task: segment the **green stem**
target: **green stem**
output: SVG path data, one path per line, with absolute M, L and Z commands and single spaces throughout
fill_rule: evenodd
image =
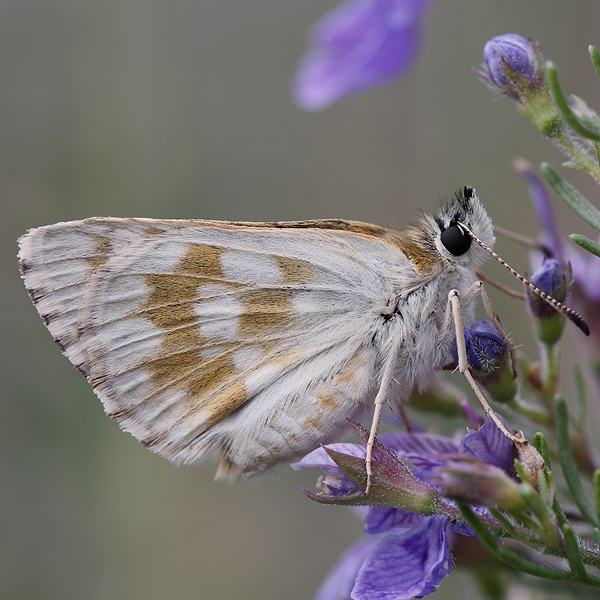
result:
M 600 556 L 595 552 L 580 548 L 576 538 L 573 540 L 574 534 L 568 541 L 569 547 L 550 553 L 568 558 L 570 564 L 573 563 L 577 570 L 572 572 L 559 570 L 532 562 L 516 554 L 505 546 L 499 544 L 494 533 L 490 532 L 484 524 L 469 506 L 459 503 L 458 506 L 466 522 L 470 525 L 486 548 L 495 556 L 502 561 L 520 571 L 539 577 L 555 580 L 571 580 L 594 587 L 600 587 L 600 579 L 587 574 L 584 566 L 582 574 L 582 564 L 586 563 L 598 567 Z
M 544 348 L 542 353 L 545 378 L 543 393 L 548 397 L 553 398 L 556 392 L 560 371 L 560 350 L 558 346 L 554 344 L 542 344 Z
M 550 579 L 561 580 L 568 580 L 572 578 L 571 572 L 557 570 L 549 567 L 532 562 L 515 554 L 506 547 L 499 545 L 494 535 L 485 526 L 479 519 L 472 509 L 468 505 L 458 504 L 459 508 L 464 518 L 477 534 L 484 546 L 494 555 L 502 561 L 520 571 L 529 574 Z
M 564 95 L 558 79 L 558 74 L 555 66 L 551 61 L 547 61 L 546 65 L 549 83 L 557 106 L 566 122 L 576 133 L 585 138 L 597 141 L 600 141 L 600 133 L 592 130 L 582 124 L 579 120 L 570 106 L 568 101 Z M 591 172 L 598 176 L 600 172 L 597 165 L 590 161 L 590 157 L 586 155 L 587 159 L 594 168 Z M 581 162 L 580 158 L 576 156 L 577 160 Z

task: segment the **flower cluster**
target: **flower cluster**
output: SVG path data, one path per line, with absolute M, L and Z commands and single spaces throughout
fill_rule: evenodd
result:
M 509 476 L 513 462 L 513 446 L 489 418 L 478 430 L 467 432 L 460 442 L 437 434 L 396 432 L 382 435 L 380 441 L 391 453 L 380 447 L 376 453 L 376 482 L 386 487 L 387 501 L 384 505 L 369 506 L 364 512 L 364 531 L 368 536 L 360 540 L 343 555 L 330 573 L 317 596 L 317 600 L 336 600 L 345 598 L 370 599 L 384 593 L 395 598 L 411 598 L 432 593 L 451 570 L 450 542 L 454 535 L 475 536 L 473 530 L 465 524 L 453 498 L 484 506 L 500 505 L 509 508 L 522 508 L 526 505 L 519 493 L 519 485 Z M 292 467 L 299 469 L 317 466 L 325 475 L 319 485 L 322 491 L 320 495 L 308 494 L 319 502 L 329 501 L 359 503 L 361 486 L 345 472 L 344 467 L 365 460 L 365 447 L 353 444 L 334 444 L 314 451 Z M 383 474 L 385 463 L 390 463 L 405 476 L 392 478 Z M 495 522 L 487 510 L 479 508 L 480 518 Z M 393 507 L 389 504 L 408 506 L 413 510 Z M 411 465 L 412 470 L 407 468 L 403 461 Z

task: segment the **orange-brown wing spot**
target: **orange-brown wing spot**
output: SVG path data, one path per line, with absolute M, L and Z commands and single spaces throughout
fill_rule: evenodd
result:
M 243 302 L 244 310 L 239 317 L 240 321 L 239 325 L 240 337 L 244 339 L 252 338 L 267 339 L 272 336 L 278 337 L 283 329 L 290 327 L 292 323 L 292 315 L 295 309 L 291 301 L 293 291 L 289 290 L 263 288 L 245 291 L 240 298 Z
M 431 275 L 439 272 L 442 267 L 439 253 L 433 241 L 422 228 L 411 226 L 399 231 L 395 231 L 389 240 L 397 246 L 412 262 L 414 268 L 420 276 L 424 276 Z
M 216 356 L 208 358 L 201 355 L 202 349 L 215 345 L 214 339 L 203 339 L 194 306 L 199 297 L 198 287 L 209 279 L 213 280 L 222 278 L 220 258 L 223 248 L 205 245 L 192 245 L 175 268 L 176 275 L 145 275 L 144 279 L 151 292 L 138 313 L 147 318 L 156 326 L 164 330 L 160 348 L 156 356 L 145 363 L 159 390 L 168 389 L 173 392 L 185 391 L 190 411 L 197 409 L 211 416 L 203 425 L 202 431 L 223 418 L 242 404 L 248 396 L 243 384 L 232 382 L 232 375 L 236 372 L 228 346 L 220 343 L 221 352 Z
M 94 248 L 92 254 L 84 260 L 90 265 L 91 274 L 95 273 L 98 268 L 107 262 L 112 251 L 112 245 L 109 236 L 97 235 L 90 236 L 92 237 L 94 244 Z
M 306 285 L 311 284 L 314 280 L 315 268 L 308 262 L 303 260 L 280 256 L 272 256 L 273 260 L 275 260 L 282 275 L 283 283 L 289 285 Z
M 322 392 L 318 398 L 318 406 L 328 412 L 335 412 L 338 407 L 339 403 L 337 395 L 332 392 Z

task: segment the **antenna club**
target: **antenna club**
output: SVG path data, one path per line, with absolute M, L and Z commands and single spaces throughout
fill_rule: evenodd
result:
M 457 223 L 475 242 L 493 257 L 516 277 L 520 281 L 525 284 L 528 288 L 541 298 L 555 310 L 566 317 L 571 321 L 588 337 L 590 333 L 589 327 L 584 318 L 575 311 L 556 299 L 542 291 L 541 289 L 520 274 L 475 235 L 467 226 L 462 223 Z

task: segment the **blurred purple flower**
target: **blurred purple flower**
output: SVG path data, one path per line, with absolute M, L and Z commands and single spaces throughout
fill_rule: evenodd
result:
M 564 242 L 558 228 L 555 216 L 547 190 L 542 182 L 532 169 L 530 163 L 518 157 L 514 162 L 514 168 L 523 179 L 527 182 L 532 203 L 538 219 L 542 227 L 542 231 L 539 241 L 551 252 L 553 257 L 561 262 L 566 267 L 566 263 L 562 260 L 563 252 Z
M 309 50 L 301 60 L 296 76 L 293 92 L 296 104 L 305 110 L 322 110 L 342 98 L 376 86 L 402 74 L 410 67 L 419 49 L 421 21 L 432 0 L 345 0 L 313 25 L 309 33 Z
M 515 167 L 520 176 L 527 181 L 533 206 L 542 229 L 539 239 L 541 243 L 549 249 L 553 257 L 565 270 L 571 265 L 573 285 L 573 301 L 577 310 L 582 314 L 590 326 L 592 341 L 596 340 L 600 345 L 600 263 L 598 258 L 588 253 L 580 251 L 571 244 L 565 243 L 558 229 L 551 200 L 545 186 L 532 169 L 530 164 L 523 160 L 516 160 Z M 537 269 L 542 265 L 544 258 L 542 252 L 534 251 L 529 258 L 533 268 Z
M 340 600 L 350 598 L 357 600 L 398 600 L 424 596 L 434 592 L 451 569 L 450 538 L 453 534 L 475 535 L 468 526 L 441 515 L 426 516 L 384 506 L 369 506 L 365 516 L 365 532 L 371 535 L 359 540 L 343 554 L 326 578 L 316 596 L 316 600 Z M 512 466 L 513 445 L 497 428 L 490 418 L 476 431 L 468 431 L 460 442 L 437 434 L 397 432 L 382 435 L 379 440 L 401 459 L 412 465 L 414 475 L 424 482 L 434 481 L 446 465 L 453 464 L 457 458 L 470 459 L 473 464 L 486 463 L 502 470 L 503 478 Z M 338 467 L 324 449 L 320 447 L 292 466 L 296 469 L 317 466 L 329 477 L 349 480 L 343 486 L 352 490 L 351 478 Z M 345 451 L 356 457 L 365 455 L 364 445 L 350 449 L 351 444 L 334 444 L 327 447 L 340 452 Z

